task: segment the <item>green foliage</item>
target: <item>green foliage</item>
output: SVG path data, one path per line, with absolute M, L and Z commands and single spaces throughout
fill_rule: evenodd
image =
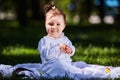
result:
M 108 65 L 115 66 L 119 66 L 120 61 L 119 57 L 120 57 L 119 55 L 120 51 L 119 49 L 111 46 L 112 47 L 101 47 L 90 45 L 86 47 L 78 46 L 77 45 L 76 52 L 75 56 L 73 56 L 73 60 L 76 61 L 82 61 L 80 60 L 87 62 L 87 63 L 96 64 Z
M 10 46 L 4 47 L 0 54 L 0 63 L 4 64 L 17 65 L 15 64 L 26 63 L 40 63 L 41 61 L 39 55 L 40 57 L 38 50 L 33 48 L 26 47 L 22 45 L 17 45 L 15 46 Z
M 16 46 L 9 46 L 3 49 L 2 54 L 7 56 L 11 55 L 15 56 L 24 55 L 31 55 L 38 54 L 38 53 L 37 49 L 30 48 L 23 46 L 18 45 Z
M 119 56 L 120 50 L 118 48 L 112 47 L 99 47 L 91 45 L 86 46 L 88 47 L 78 46 L 76 46 L 76 50 L 75 55 L 71 58 L 73 58 L 73 61 L 84 61 L 91 64 L 100 64 L 105 65 L 118 66 L 120 65 L 120 61 Z M 3 49 L 2 54 L 2 55 L 10 57 L 11 55 L 11 57 L 13 56 L 17 56 L 19 57 L 18 62 L 21 62 L 22 60 L 27 61 L 30 59 L 28 58 L 24 58 L 24 57 L 31 56 L 29 55 L 33 56 L 37 56 L 39 55 L 39 51 L 38 53 L 37 49 L 30 48 L 20 45 L 22 46 L 18 45 L 20 46 L 9 46 Z M 23 55 L 25 56 L 21 59 L 20 59 L 22 55 Z M 12 60 L 14 61 L 14 57 Z M 37 62 L 39 61 L 35 61 L 33 62 Z M 35 60 L 33 59 L 34 57 L 31 59 Z M 36 58 L 40 58 L 38 57 L 36 57 Z M 39 59 L 34 59 L 37 60 Z

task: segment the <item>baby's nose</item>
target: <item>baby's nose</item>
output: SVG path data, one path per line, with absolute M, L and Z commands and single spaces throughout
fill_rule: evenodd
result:
M 56 25 L 54 25 L 50 28 L 56 28 Z

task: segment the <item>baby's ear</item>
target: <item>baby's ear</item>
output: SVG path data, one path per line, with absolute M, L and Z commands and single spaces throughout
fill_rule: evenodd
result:
M 64 30 L 66 26 L 66 25 L 65 23 L 64 26 Z
M 65 27 L 67 25 L 65 19 L 64 22 Z

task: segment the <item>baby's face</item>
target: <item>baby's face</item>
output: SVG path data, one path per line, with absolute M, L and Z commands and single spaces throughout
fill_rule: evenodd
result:
M 61 34 L 65 27 L 65 23 L 64 19 L 62 15 L 54 15 L 56 16 L 50 15 L 46 15 L 46 20 L 45 27 L 46 25 L 46 30 L 49 36 L 56 38 L 60 37 Z

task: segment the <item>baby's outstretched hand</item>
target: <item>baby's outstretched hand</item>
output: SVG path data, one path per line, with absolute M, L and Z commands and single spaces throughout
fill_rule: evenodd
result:
M 72 53 L 72 49 L 67 45 L 64 43 L 59 45 L 60 50 L 66 53 L 67 54 L 71 54 Z

